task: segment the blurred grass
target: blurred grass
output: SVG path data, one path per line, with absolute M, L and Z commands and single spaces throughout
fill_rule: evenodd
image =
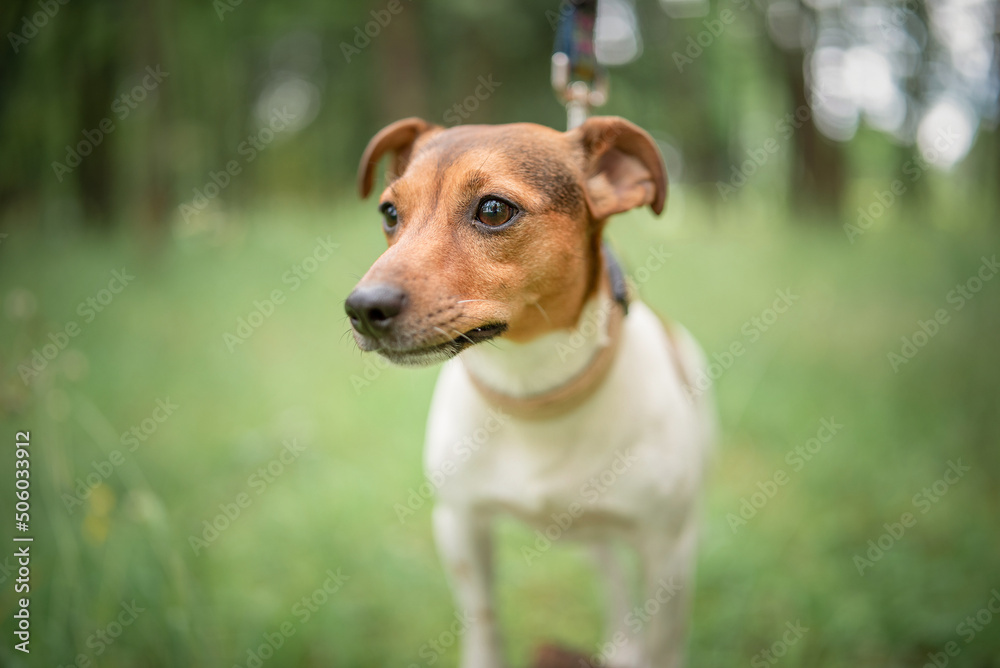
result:
M 439 658 L 425 647 L 453 623 L 452 603 L 432 546 L 428 502 L 403 524 L 393 509 L 420 485 L 423 426 L 436 370 L 385 369 L 355 351 L 341 301 L 383 246 L 371 206 L 343 205 L 332 210 L 277 204 L 250 214 L 202 219 L 177 231 L 161 252 L 124 238 L 105 239 L 69 232 L 43 237 L 14 229 L 1 245 L 4 435 L 30 427 L 33 453 L 33 652 L 28 663 L 4 641 L 0 665 L 71 665 L 81 653 L 103 666 L 247 666 L 247 650 L 288 621 L 295 630 L 264 666 L 398 666 L 455 665 L 455 646 Z M 798 619 L 811 630 L 779 660 L 784 666 L 922 666 L 951 639 L 963 649 L 949 666 L 1000 666 L 1000 622 L 994 621 L 966 645 L 955 626 L 984 606 L 1000 582 L 998 399 L 1000 281 L 991 282 L 907 364 L 894 374 L 885 356 L 945 303 L 945 294 L 997 250 L 996 237 L 971 232 L 959 237 L 929 223 L 881 224 L 851 245 L 839 226 L 797 226 L 733 212 L 710 227 L 696 197 L 677 188 L 667 221 L 636 212 L 615 221 L 609 230 L 625 266 L 638 267 L 660 243 L 673 255 L 640 289 L 645 300 L 691 329 L 711 356 L 742 340 L 747 349 L 715 384 L 723 430 L 708 489 L 690 648 L 692 666 L 746 665 Z M 534 644 L 555 639 L 595 652 L 600 638 L 601 595 L 585 555 L 564 545 L 527 566 L 518 551 L 533 533 L 512 523 L 501 527 L 499 596 L 513 664 L 523 666 Z M 65 323 L 122 266 L 137 277 L 28 388 L 14 367 Z M 912 498 L 959 458 L 972 469 L 861 578 L 851 560 L 913 506 Z M 228 352 L 222 336 L 275 288 L 287 297 L 245 343 Z M 791 480 L 736 534 L 726 518 L 780 468 Z M 845 426 L 800 472 L 791 472 L 784 454 L 815 435 L 822 419 L 832 417 Z M 252 503 L 197 557 L 188 540 L 243 491 Z M 126 460 L 71 514 L 62 498 L 117 448 Z M 134 453 L 119 445 L 119 434 L 150 417 L 159 398 L 180 406 Z M 740 329 L 786 288 L 801 298 L 752 344 Z M 340 248 L 293 292 L 281 277 L 328 235 Z M 92 638 L 132 599 L 146 610 L 99 656 Z M 273 460 L 290 437 L 307 446 L 258 496 L 250 476 Z M 322 586 L 328 568 L 351 578 L 304 622 L 294 606 Z M 8 575 L 1 569 L 0 611 L 7 640 L 15 600 Z M 6 474 L 0 485 L 6 510 L 13 482 Z

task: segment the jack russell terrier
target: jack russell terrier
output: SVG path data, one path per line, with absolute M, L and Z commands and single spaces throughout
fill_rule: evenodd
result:
M 593 543 L 609 584 L 609 640 L 615 648 L 606 665 L 634 668 L 676 668 L 683 663 L 686 611 L 695 563 L 698 495 L 715 419 L 707 395 L 691 391 L 689 383 L 704 371 L 704 354 L 682 327 L 662 321 L 643 303 L 629 299 L 625 277 L 602 243 L 602 229 L 611 215 L 648 204 L 658 215 L 666 205 L 667 181 L 662 158 L 651 136 L 630 122 L 615 117 L 595 117 L 565 133 L 534 124 L 442 128 L 413 117 L 393 123 L 374 136 L 361 159 L 358 182 L 362 198 L 372 192 L 376 163 L 389 152 L 394 160 L 378 205 L 388 245 L 344 303 L 359 347 L 401 365 L 424 365 L 445 361 L 435 389 L 426 432 L 425 466 L 439 493 L 432 517 L 436 541 L 459 607 L 474 620 L 462 638 L 461 668 L 502 668 L 504 661 L 491 586 L 491 522 L 501 512 L 521 519 L 554 540 L 565 535 Z M 638 583 L 630 582 L 613 543 L 629 545 L 638 554 Z

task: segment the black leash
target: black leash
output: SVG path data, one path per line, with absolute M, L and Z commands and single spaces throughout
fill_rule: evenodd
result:
M 595 36 L 597 13 L 597 0 L 563 0 L 552 58 L 552 83 L 557 95 L 567 108 L 567 129 L 572 129 L 583 123 L 590 115 L 591 108 L 603 105 L 607 101 L 608 79 L 606 70 L 601 66 L 596 57 Z M 626 277 L 618 261 L 606 240 L 602 245 L 602 252 L 607 269 L 613 298 L 621 307 L 624 314 L 628 313 L 629 298 Z
M 583 123 L 590 114 L 591 108 L 603 105 L 607 101 L 608 85 L 607 73 L 597 60 L 595 46 L 595 31 L 597 15 L 597 0 L 562 0 L 551 64 L 551 80 L 557 96 L 567 109 L 567 129 L 572 129 Z
M 628 314 L 629 301 L 628 284 L 624 273 L 618 261 L 607 242 L 605 240 L 602 244 L 602 249 L 608 272 L 609 280 L 613 298 L 615 302 L 621 306 L 624 314 Z

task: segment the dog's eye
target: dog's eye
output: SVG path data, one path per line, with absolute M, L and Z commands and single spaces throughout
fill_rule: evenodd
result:
M 383 226 L 386 232 L 392 232 L 395 228 L 398 222 L 398 214 L 394 204 L 387 202 L 380 205 L 380 210 L 383 216 Z
M 499 199 L 489 198 L 480 203 L 476 217 L 481 223 L 491 227 L 497 227 L 502 225 L 509 221 L 514 215 L 516 211 L 513 206 Z

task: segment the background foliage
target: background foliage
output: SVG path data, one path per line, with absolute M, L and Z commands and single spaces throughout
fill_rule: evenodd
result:
M 402 523 L 393 508 L 421 486 L 420 440 L 435 370 L 394 370 L 356 353 L 341 301 L 384 245 L 373 206 L 353 192 L 354 169 L 364 144 L 384 123 L 414 114 L 442 124 L 458 104 L 474 123 L 532 121 L 562 128 L 565 116 L 550 91 L 548 66 L 557 2 L 409 2 L 363 46 L 358 35 L 389 3 L 55 2 L 30 1 L 0 7 L 7 47 L 0 54 L 0 428 L 8 445 L 15 430 L 32 429 L 33 462 L 32 655 L 12 651 L 13 559 L 0 549 L 1 665 L 153 666 L 247 666 L 253 652 L 286 622 L 295 629 L 263 666 L 454 666 L 456 649 L 428 650 L 453 621 L 452 604 L 431 542 L 428 502 Z M 960 311 L 948 295 L 969 283 L 996 252 L 1000 146 L 996 139 L 997 44 L 995 3 L 659 3 L 640 0 L 631 19 L 642 41 L 642 54 L 612 70 L 612 98 L 603 112 L 623 115 L 653 132 L 667 159 L 672 191 L 664 218 L 636 211 L 613 222 L 609 232 L 627 268 L 642 267 L 652 248 L 665 247 L 671 260 L 640 287 L 644 299 L 690 328 L 713 356 L 742 341 L 747 349 L 715 382 L 723 431 L 707 493 L 690 647 L 691 665 L 925 666 L 954 642 L 961 651 L 947 666 L 1000 667 L 1000 624 L 994 616 L 969 638 L 966 618 L 980 613 L 1000 586 L 996 332 L 1000 323 L 1000 282 L 986 279 Z M 533 646 L 551 640 L 599 652 L 601 596 L 585 554 L 561 543 L 529 566 L 520 555 L 532 532 L 511 523 L 501 528 L 500 599 L 512 665 L 527 665 Z M 958 460 L 970 469 L 860 576 L 855 561 Z M 792 471 L 785 454 L 808 441 L 829 417 L 845 425 L 800 471 Z M 82 330 L 37 376 L 18 372 L 71 319 Z M 194 550 L 191 539 L 243 492 L 253 501 L 206 547 Z M 286 299 L 239 345 L 223 338 L 277 289 Z M 131 452 L 121 438 L 167 398 L 179 407 Z M 743 527 L 731 518 L 780 469 L 791 478 Z M 61 181 L 53 169 L 108 117 L 115 126 Z M 751 343 L 746 328 L 771 305 L 778 289 L 801 298 Z M 123 269 L 136 277 L 88 322 L 79 309 Z M 951 317 L 905 364 L 890 361 L 940 308 Z M 10 546 L 13 455 L 5 447 L 0 486 L 3 544 Z M 288 438 L 306 448 L 261 490 L 251 478 L 277 457 Z M 294 289 L 284 277 L 314 251 L 320 238 L 338 248 Z M 957 125 L 966 149 L 929 157 L 935 122 Z M 305 618 L 297 606 L 339 569 L 349 579 Z M 772 664 L 762 656 L 796 620 L 810 630 Z M 131 601 L 143 610 L 110 645 L 97 638 Z M 261 129 L 282 109 L 294 119 L 267 143 Z M 204 196 L 234 159 L 241 168 L 213 198 Z M 147 66 L 168 74 L 137 101 Z M 24 20 L 58 7 L 27 42 Z M 501 85 L 469 109 L 482 76 Z M 89 485 L 117 449 L 125 461 Z M 779 125 L 797 110 L 804 120 L 788 134 Z M 778 149 L 747 167 L 770 139 Z M 248 160 L 249 137 L 262 145 Z

